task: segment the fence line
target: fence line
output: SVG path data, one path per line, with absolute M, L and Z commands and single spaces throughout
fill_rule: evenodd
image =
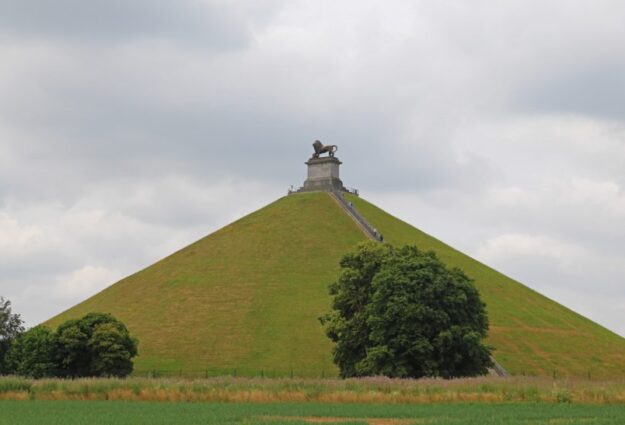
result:
M 264 378 L 304 378 L 315 379 L 334 378 L 338 377 L 338 373 L 334 371 L 329 371 L 322 369 L 315 373 L 303 373 L 299 372 L 295 369 L 279 370 L 255 369 L 257 370 L 246 369 L 242 370 L 238 368 L 226 369 L 215 369 L 208 368 L 204 369 L 167 369 L 163 370 L 155 369 L 138 369 L 132 372 L 132 376 L 138 377 L 157 378 L 204 378 L 227 377 Z

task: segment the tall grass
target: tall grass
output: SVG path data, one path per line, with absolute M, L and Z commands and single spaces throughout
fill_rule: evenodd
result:
M 51 379 L 34 380 L 11 377 L 0 378 L 0 399 L 9 400 L 97 400 L 219 402 L 293 402 L 413 404 L 436 403 L 495 403 L 518 402 L 613 404 L 625 402 L 625 381 L 554 380 L 545 378 L 499 378 L 491 377 L 449 380 L 428 379 L 416 380 L 401 380 L 382 378 L 351 379 L 347 380 L 329 379 L 324 380 L 241 378 L 229 377 L 200 379 L 168 378 L 82 379 L 71 380 Z

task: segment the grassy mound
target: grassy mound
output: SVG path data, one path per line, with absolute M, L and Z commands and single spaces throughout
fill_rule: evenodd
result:
M 161 374 L 210 375 L 221 374 L 318 377 L 337 375 L 331 360 L 331 346 L 316 318 L 329 309 L 328 284 L 337 277 L 340 257 L 366 238 L 353 221 L 327 193 L 308 193 L 283 198 L 227 226 L 151 266 L 113 285 L 49 321 L 48 325 L 55 326 L 67 319 L 79 317 L 90 311 L 110 312 L 125 323 L 140 342 L 135 370 L 138 374 L 155 371 Z M 490 342 L 496 349 L 495 358 L 512 373 L 538 375 L 569 375 L 601 377 L 625 376 L 625 340 L 594 323 L 461 253 L 357 197 L 349 197 L 355 206 L 393 244 L 415 244 L 424 249 L 433 249 L 449 264 L 459 266 L 474 279 L 487 306 L 491 325 Z

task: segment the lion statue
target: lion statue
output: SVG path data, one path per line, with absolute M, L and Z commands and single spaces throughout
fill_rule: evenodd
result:
M 320 154 L 326 153 L 327 152 L 328 153 L 330 157 L 334 157 L 334 153 L 339 150 L 338 149 L 337 145 L 324 145 L 318 140 L 316 140 L 312 145 L 315 151 L 313 155 L 313 158 L 319 158 Z

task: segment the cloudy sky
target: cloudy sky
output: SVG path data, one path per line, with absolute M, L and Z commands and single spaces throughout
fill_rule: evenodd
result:
M 301 185 L 313 139 L 339 145 L 344 182 L 384 209 L 623 335 L 625 331 L 625 41 L 625 1 L 359 1 L 43 0 L 0 0 L 0 295 L 8 297 L 30 326 L 37 324 L 121 278 L 285 194 L 288 185 Z

